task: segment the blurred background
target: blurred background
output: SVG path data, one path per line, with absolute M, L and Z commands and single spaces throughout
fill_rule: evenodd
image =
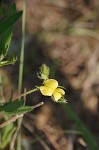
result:
M 60 85 L 66 87 L 66 98 L 74 111 L 84 123 L 89 130 L 95 137 L 99 142 L 99 1 L 97 0 L 30 0 L 26 0 L 26 26 L 25 49 L 24 74 L 23 85 L 23 91 L 25 87 L 28 90 L 32 88 L 36 85 L 39 85 L 40 83 L 37 78 L 36 74 L 43 62 L 51 68 L 51 77 L 52 77 L 58 80 Z M 27 96 L 27 105 L 32 105 L 36 104 L 41 101 L 44 101 L 45 104 L 34 111 L 25 115 L 22 126 L 22 142 L 24 150 L 88 150 L 87 144 L 82 137 L 79 132 L 75 127 L 75 123 L 67 116 L 63 109 L 61 104 L 57 104 L 52 101 L 47 97 L 43 97 L 38 91 L 38 93 Z M 21 34 L 21 18 L 14 27 L 13 39 L 9 51 L 9 53 L 13 52 L 17 57 L 17 63 L 13 66 L 8 66 L 0 70 L 4 79 L 3 83 L 5 88 L 5 97 L 8 97 L 10 93 L 10 89 L 14 87 L 15 95 L 16 97 L 17 93 L 19 65 L 19 61 L 21 42 L 22 35 Z M 1 0 L 0 5 L 2 6 L 2 10 L 0 12 L 2 17 L 6 13 L 8 8 L 12 4 L 13 0 Z M 22 10 L 22 0 L 14 0 L 17 6 L 17 10 Z

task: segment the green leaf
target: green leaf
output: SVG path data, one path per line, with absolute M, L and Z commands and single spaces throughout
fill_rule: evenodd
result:
M 9 112 L 3 112 L 3 114 L 8 115 L 18 115 L 32 111 L 34 108 L 33 106 L 24 106 L 20 107 L 17 109 L 13 111 Z
M 6 28 L 5 30 L 2 34 L 0 38 L 0 61 L 4 58 L 7 53 L 8 50 L 10 45 L 11 40 L 12 36 L 13 26 L 12 24 L 9 28 L 8 24 Z M 16 14 L 16 6 L 14 3 L 10 8 L 8 12 L 8 18 L 11 17 Z M 12 20 L 10 18 L 8 21 L 8 23 Z
M 9 9 L 8 14 L 8 16 L 10 16 L 14 14 L 15 12 L 16 14 L 16 4 L 14 2 Z
M 8 112 L 12 112 L 12 111 L 16 110 L 24 104 L 24 100 L 22 98 L 21 100 L 11 101 L 6 103 L 2 106 L 0 106 L 0 111 Z
M 11 123 L 9 124 L 2 129 L 3 134 L 2 135 L 2 139 L 3 141 L 6 140 L 7 135 L 10 130 L 14 127 L 13 124 L 14 123 Z
M 2 33 L 11 26 L 21 17 L 22 13 L 22 11 L 20 11 L 13 14 L 14 15 L 9 16 L 3 21 L 0 23 L 0 35 Z
M 17 115 L 24 113 L 29 112 L 33 110 L 33 107 L 31 106 L 24 106 L 19 108 L 15 111 L 13 111 L 13 114 L 19 114 Z
M 10 124 L 3 128 L 2 132 L 2 136 L 1 140 L 0 149 L 3 149 L 11 142 L 12 136 L 15 130 L 15 128 L 12 122 L 11 124 Z
M 0 61 L 4 58 L 7 53 L 7 52 L 9 48 L 12 36 L 12 31 L 13 27 L 11 27 L 7 29 L 2 35 L 0 39 Z

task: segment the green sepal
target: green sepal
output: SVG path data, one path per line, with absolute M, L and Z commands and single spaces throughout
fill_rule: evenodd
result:
M 1 61 L 0 63 L 0 67 L 1 67 L 12 64 L 12 65 L 16 62 L 17 58 L 15 58 L 12 54 L 9 59 L 4 61 Z
M 49 67 L 46 66 L 48 65 L 43 64 L 40 68 L 40 70 L 38 74 L 37 73 L 38 78 L 39 78 L 45 81 L 46 80 L 49 78 L 49 74 L 50 72 Z
M 54 102 L 59 103 L 65 103 L 63 104 L 68 103 L 66 99 L 65 99 L 63 95 L 59 100 L 56 101 L 53 96 L 52 94 L 51 98 Z

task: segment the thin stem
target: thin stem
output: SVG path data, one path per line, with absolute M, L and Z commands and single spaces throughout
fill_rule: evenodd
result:
M 19 72 L 19 76 L 18 91 L 18 95 L 22 94 L 21 93 L 22 87 L 23 73 L 24 59 L 24 52 L 25 38 L 25 19 L 26 7 L 25 0 L 23 0 L 23 9 L 22 24 L 22 43 L 21 47 L 20 60 Z M 21 128 L 20 130 L 21 127 L 22 119 L 18 119 L 18 125 L 19 131 L 17 139 L 17 150 L 21 150 Z
M 23 114 L 19 115 L 17 115 L 11 118 L 5 122 L 1 124 L 0 123 L 0 128 L 2 128 L 15 121 L 19 118 L 23 116 Z
M 35 88 L 31 90 L 25 93 L 24 93 L 17 97 L 13 99 L 13 101 L 18 99 L 24 96 L 32 93 L 38 90 L 39 89 Z
M 22 88 L 23 72 L 24 62 L 24 52 L 25 38 L 25 12 L 26 6 L 25 5 L 25 1 L 23 1 L 23 10 L 22 23 L 22 42 L 21 47 L 20 60 L 19 73 L 19 77 L 18 90 L 18 94 L 20 95 Z
M 11 100 L 14 101 L 21 98 L 22 97 L 32 93 L 38 90 L 38 88 L 35 88 L 31 90 L 26 92 L 27 93 L 24 93 L 17 97 Z M 6 102 L 1 103 L 4 105 Z
M 43 105 L 44 103 L 45 102 L 41 102 L 33 106 L 33 110 L 34 109 Z

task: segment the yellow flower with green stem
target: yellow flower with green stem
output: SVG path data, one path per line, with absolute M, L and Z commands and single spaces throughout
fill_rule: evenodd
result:
M 58 82 L 54 79 L 48 79 L 46 80 L 45 80 L 43 85 L 41 87 L 40 85 L 40 90 L 42 94 L 42 95 L 47 96 L 51 96 L 52 99 L 56 102 L 66 102 L 64 98 L 65 92 L 63 89 L 58 86 Z
M 65 90 L 64 92 L 63 87 L 60 87 L 57 81 L 58 80 L 53 79 L 49 79 L 49 74 L 50 70 L 49 67 L 48 67 L 44 64 L 43 64 L 40 69 L 39 73 L 37 74 L 39 78 L 43 80 L 43 84 L 40 86 L 38 88 L 42 94 L 42 95 L 47 96 L 51 96 L 51 97 L 55 102 L 66 103 L 66 101 L 64 97 L 65 93 Z

